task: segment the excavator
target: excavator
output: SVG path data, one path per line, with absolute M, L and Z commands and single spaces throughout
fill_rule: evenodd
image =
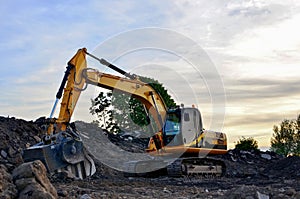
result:
M 155 168 L 158 164 L 160 167 L 156 170 L 164 170 L 169 176 L 206 175 L 222 176 L 225 172 L 225 166 L 223 162 L 213 156 L 227 153 L 227 139 L 225 133 L 206 130 L 203 127 L 200 111 L 193 106 L 189 107 L 179 106 L 168 109 L 165 104 L 163 99 L 160 95 L 151 85 L 141 81 L 137 75 L 128 73 L 102 58 L 101 59 L 88 52 L 86 48 L 81 48 L 77 52 L 67 64 L 65 73 L 57 93 L 55 102 L 49 117 L 44 122 L 47 126 L 45 135 L 42 141 L 28 148 L 23 151 L 23 158 L 25 162 L 39 160 L 43 162 L 50 173 L 55 172 L 59 172 L 65 170 L 82 179 L 93 175 L 96 171 L 95 163 L 91 155 L 84 146 L 82 138 L 70 121 L 81 93 L 88 85 L 92 85 L 104 88 L 110 90 L 118 90 L 129 94 L 140 101 L 144 106 L 146 111 L 153 118 L 157 128 L 157 132 L 149 138 L 149 143 L 145 151 L 154 157 L 152 160 L 130 161 L 124 165 L 128 168 L 126 173 L 137 174 L 143 173 L 150 168 Z M 89 56 L 124 76 L 124 77 L 103 73 L 95 69 L 88 68 L 86 56 Z M 60 110 L 58 118 L 53 117 L 57 105 L 62 96 L 62 101 L 60 105 Z M 160 168 L 162 164 L 164 168 Z

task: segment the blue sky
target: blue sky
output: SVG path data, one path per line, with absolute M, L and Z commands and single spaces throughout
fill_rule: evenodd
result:
M 27 0 L 23 1 L 9 0 L 1 2 L 0 10 L 2 15 L 0 19 L 0 46 L 1 68 L 0 78 L 1 94 L 0 103 L 1 115 L 5 116 L 9 115 L 30 120 L 34 120 L 43 115 L 48 116 L 52 107 L 57 88 L 62 78 L 66 62 L 71 58 L 78 48 L 87 47 L 89 51 L 102 52 L 96 50 L 106 41 L 128 31 L 152 27 L 174 31 L 191 39 L 204 49 L 217 69 L 223 82 L 226 96 L 225 115 L 224 125 L 222 130 L 228 134 L 231 145 L 242 136 L 251 136 L 257 139 L 261 147 L 268 146 L 272 132 L 272 127 L 284 119 L 296 118 L 299 113 L 300 85 L 299 75 L 300 49 L 300 4 L 297 0 L 279 1 L 236 0 L 224 1 L 219 0 L 207 1 L 178 0 L 156 1 L 49 1 Z M 188 78 L 188 66 L 182 67 L 185 63 L 175 59 L 171 61 L 151 57 L 148 51 L 149 58 L 136 60 L 139 53 L 117 60 L 117 64 L 126 68 L 137 61 L 141 65 L 146 59 L 148 67 L 151 60 L 158 66 L 174 65 L 174 68 L 182 66 L 177 72 L 184 74 Z M 213 128 L 211 118 L 211 109 L 209 92 L 200 89 L 198 106 L 202 112 L 206 126 Z M 163 83 L 173 91 L 175 96 L 183 93 L 184 88 L 177 92 L 176 87 L 181 88 L 172 78 Z M 79 102 L 83 106 L 88 106 L 90 97 L 95 93 L 93 89 L 90 94 Z M 75 118 L 82 119 L 83 112 L 78 111 Z M 188 99 L 180 96 L 179 100 L 190 103 Z M 95 63 L 91 62 L 93 66 L 98 67 Z M 98 68 L 104 69 L 103 65 Z

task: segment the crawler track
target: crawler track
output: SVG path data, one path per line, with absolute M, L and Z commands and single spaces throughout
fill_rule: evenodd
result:
M 224 162 L 220 160 L 209 158 L 198 158 L 194 157 L 192 158 L 182 158 L 165 160 L 161 160 L 141 161 L 130 162 L 125 165 L 127 171 L 124 176 L 130 177 L 128 176 L 134 177 L 139 176 L 152 177 L 156 177 L 162 175 L 166 175 L 170 177 L 193 177 L 198 176 L 207 178 L 210 177 L 220 177 L 224 176 L 226 168 Z
M 179 158 L 172 163 L 167 166 L 167 171 L 169 176 L 177 177 L 186 176 L 215 176 L 220 177 L 224 175 L 226 170 L 225 165 L 222 161 L 214 159 L 208 158 Z

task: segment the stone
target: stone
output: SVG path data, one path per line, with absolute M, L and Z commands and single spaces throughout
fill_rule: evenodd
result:
M 7 152 L 6 152 L 3 150 L 1 150 L 1 155 L 3 158 L 7 158 Z
M 22 190 L 26 188 L 27 186 L 31 184 L 36 183 L 36 180 L 33 178 L 23 178 L 15 180 L 15 184 L 18 190 Z
M 56 196 L 53 195 L 42 187 L 41 185 L 37 183 L 33 183 L 28 186 L 19 193 L 19 195 L 18 199 L 42 199 L 40 198 L 47 199 L 55 199 L 59 196 L 56 195 Z
M 82 199 L 92 199 L 90 195 L 88 194 L 84 194 L 79 198 Z
M 265 159 L 270 160 L 272 159 L 271 155 L 267 154 L 261 154 L 261 158 Z
M 4 165 L 0 165 L 0 198 L 7 199 L 12 199 L 16 197 L 17 197 L 17 192 L 18 194 L 16 187 L 13 183 L 12 177 L 8 172 L 5 166 Z
M 45 198 L 43 197 L 49 198 L 49 196 L 45 193 L 49 193 L 53 198 L 57 198 L 58 197 L 57 192 L 53 185 L 50 182 L 50 181 L 47 176 L 47 172 L 45 167 L 41 161 L 37 160 L 33 162 L 24 163 L 15 169 L 13 171 L 13 178 L 20 189 L 18 190 L 23 194 L 22 196 L 26 198 L 28 196 L 39 195 L 40 193 L 41 197 L 39 198 Z
M 30 143 L 26 143 L 25 146 L 27 148 L 29 148 L 30 147 Z
M 290 188 L 286 190 L 285 193 L 285 194 L 289 196 L 293 196 L 297 194 L 295 193 L 297 193 L 295 189 L 291 188 Z
M 63 171 L 58 172 L 53 175 L 52 176 L 52 177 L 57 179 L 58 180 L 65 181 L 69 181 L 78 180 L 79 178 L 75 176 L 72 172 L 65 170 L 61 170 Z
M 255 186 L 249 186 L 243 185 L 232 189 L 226 193 L 224 198 L 232 199 L 249 198 L 256 198 L 257 194 L 257 187 Z
M 41 138 L 37 136 L 32 137 L 36 140 L 35 141 L 39 143 L 40 141 L 41 143 Z
M 58 190 L 57 191 L 58 196 L 67 197 L 68 196 L 68 192 L 65 190 L 60 189 Z
M 290 198 L 282 193 L 280 193 L 272 197 L 274 199 L 281 199 Z
M 14 148 L 10 146 L 8 149 L 8 154 L 11 158 L 12 157 L 16 154 L 16 151 L 13 149 Z
M 270 198 L 269 195 L 264 194 L 259 192 L 260 191 L 257 191 L 257 195 L 258 199 L 269 199 Z
M 84 194 L 79 198 L 82 199 L 91 199 L 90 195 L 86 194 Z
M 300 192 L 297 192 L 295 196 L 296 199 L 300 199 Z
M 23 163 L 23 159 L 21 154 L 19 153 L 17 154 L 15 154 L 13 158 L 12 156 L 11 159 L 9 156 L 8 160 L 9 162 L 15 165 L 19 165 Z
M 170 192 L 166 187 L 164 187 L 163 192 L 170 194 L 172 194 L 171 190 Z

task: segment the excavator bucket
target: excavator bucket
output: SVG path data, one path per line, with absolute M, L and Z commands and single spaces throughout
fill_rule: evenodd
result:
M 23 158 L 25 162 L 37 160 L 41 160 L 46 167 L 49 173 L 60 172 L 64 170 L 71 173 L 78 178 L 83 179 L 94 174 L 96 170 L 94 162 L 92 158 L 84 147 L 82 141 L 79 137 L 75 138 L 70 136 L 66 136 L 66 132 L 61 132 L 56 137 L 56 142 L 52 142 L 51 144 L 45 144 L 42 142 L 31 147 L 30 147 L 23 151 Z

